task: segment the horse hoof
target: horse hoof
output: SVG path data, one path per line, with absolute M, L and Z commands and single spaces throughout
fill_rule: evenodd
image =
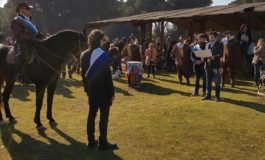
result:
M 36 127 L 39 132 L 42 132 L 46 130 L 46 127 L 42 126 L 38 126 Z
M 15 118 L 10 118 L 12 119 L 9 119 L 10 124 L 14 125 L 15 123 L 16 125 L 17 121 Z
M 49 122 L 49 125 L 52 127 L 56 127 L 58 124 L 57 125 L 56 121 L 51 121 L 53 122 Z

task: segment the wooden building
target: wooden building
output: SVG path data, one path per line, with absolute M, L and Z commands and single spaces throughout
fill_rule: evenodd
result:
M 87 23 L 86 26 L 91 29 L 94 28 L 99 28 L 107 25 L 114 24 L 119 24 L 130 23 L 134 25 L 139 26 L 141 34 L 141 40 L 148 34 L 152 37 L 152 23 L 159 22 L 161 23 L 161 44 L 165 43 L 164 42 L 164 22 L 170 22 L 176 25 L 181 28 L 188 30 L 191 36 L 195 33 L 203 32 L 206 30 L 211 30 L 222 31 L 229 30 L 238 31 L 241 25 L 242 24 L 247 23 L 252 30 L 259 30 L 257 31 L 265 30 L 265 2 L 259 3 L 250 3 L 238 5 L 230 5 L 218 6 L 204 7 L 188 9 L 175 10 L 165 11 L 152 12 L 131 16 L 112 19 L 93 22 Z

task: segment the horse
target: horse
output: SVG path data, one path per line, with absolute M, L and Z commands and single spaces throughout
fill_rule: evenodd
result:
M 60 76 L 62 64 L 64 64 L 71 55 L 73 55 L 79 59 L 81 52 L 87 48 L 87 34 L 71 30 L 62 30 L 57 33 L 49 38 L 45 40 L 39 41 L 34 44 L 30 50 L 30 54 L 36 56 L 32 63 L 23 65 L 24 74 L 27 75 L 28 79 L 35 85 L 36 89 L 36 108 L 34 120 L 37 126 L 35 127 L 39 130 L 45 130 L 46 128 L 42 125 L 40 117 L 40 113 L 42 108 L 45 91 L 47 88 L 47 111 L 46 116 L 49 121 L 50 126 L 56 126 L 57 124 L 53 117 L 52 112 L 52 107 L 55 90 L 56 90 L 57 82 Z M 13 89 L 15 82 L 16 77 L 15 68 L 15 64 L 10 64 L 6 62 L 6 57 L 11 47 L 3 46 L 0 49 L 0 80 L 4 81 L 5 85 L 4 90 L 2 94 L 2 99 L 6 116 L 9 120 L 10 124 L 14 124 L 17 123 L 16 119 L 11 113 L 9 103 L 10 95 Z M 2 114 L 0 109 L 0 123 L 4 124 Z

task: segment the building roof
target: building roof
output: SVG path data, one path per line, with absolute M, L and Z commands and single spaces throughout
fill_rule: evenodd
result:
M 239 25 L 246 22 L 246 11 L 249 9 L 253 9 L 254 12 L 253 17 L 254 17 L 253 22 L 253 27 L 257 29 L 265 29 L 265 17 L 265 1 L 260 3 L 250 3 L 238 5 L 233 5 L 215 6 L 186 9 L 175 10 L 165 11 L 152 12 L 131 16 L 99 21 L 87 23 L 87 27 L 100 27 L 112 24 L 118 24 L 129 23 L 139 25 L 148 23 L 164 21 L 168 21 L 185 28 L 191 27 L 189 22 L 194 22 L 192 28 L 198 28 L 198 25 L 204 25 L 204 28 L 210 27 L 215 28 L 221 30 L 226 29 L 224 28 L 233 29 L 238 28 Z

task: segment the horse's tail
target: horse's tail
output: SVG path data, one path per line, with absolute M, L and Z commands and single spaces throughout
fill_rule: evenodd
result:
M 10 49 L 11 48 L 7 46 L 4 46 L 0 47 L 0 70 L 6 63 L 6 57 Z M 2 101 L 2 93 L 1 89 L 3 85 L 4 81 L 4 80 L 2 76 L 0 76 L 0 105 Z
M 2 90 L 1 89 L 3 85 L 4 81 L 3 82 L 3 77 L 0 76 L 0 105 L 2 102 Z

